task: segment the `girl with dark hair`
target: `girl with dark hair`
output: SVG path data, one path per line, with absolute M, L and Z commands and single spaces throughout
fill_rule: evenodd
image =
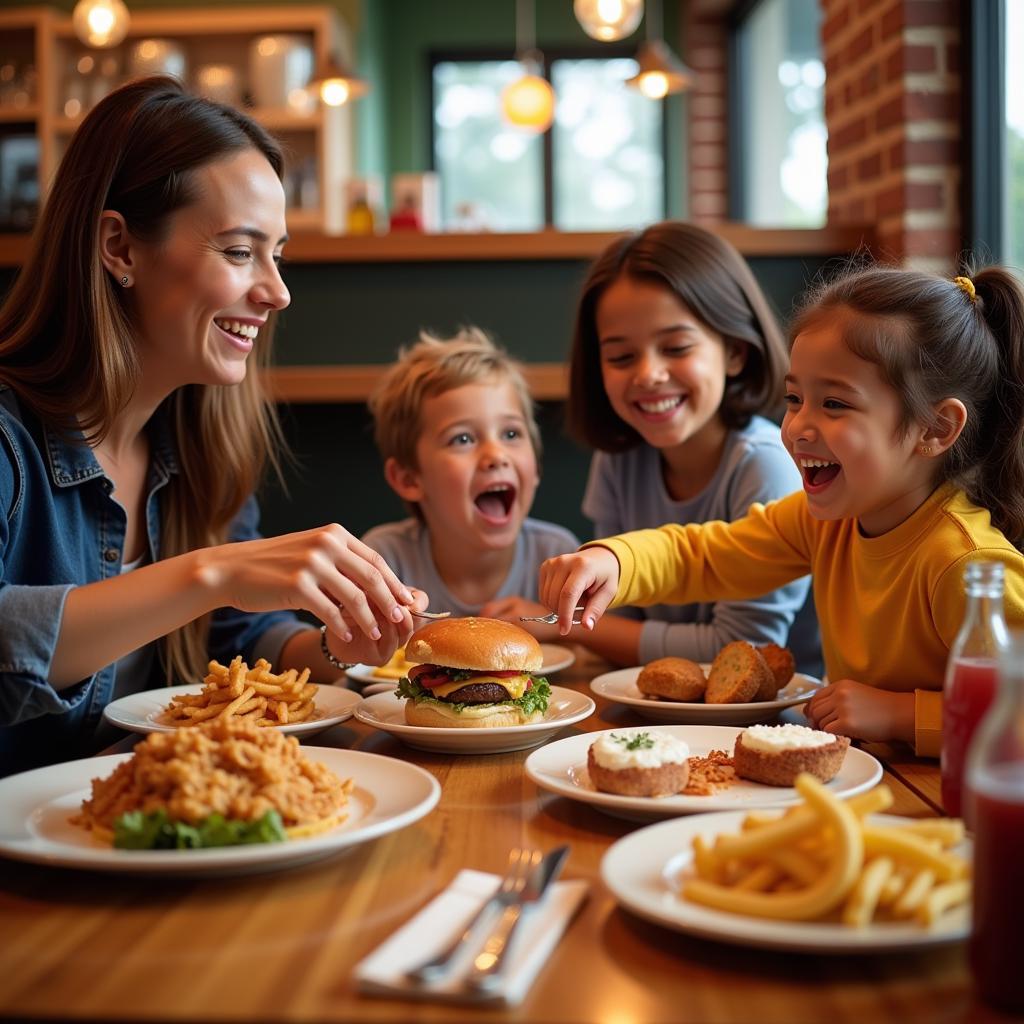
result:
M 380 558 L 336 524 L 275 539 L 259 539 L 253 492 L 268 458 L 275 467 L 280 432 L 258 370 L 268 360 L 273 318 L 290 300 L 277 266 L 286 238 L 281 149 L 260 126 L 236 110 L 189 95 L 173 78 L 149 78 L 126 85 L 97 104 L 71 140 L 33 237 L 31 252 L 0 313 L 0 772 L 67 758 L 95 749 L 102 710 L 114 697 L 164 681 L 191 681 L 204 676 L 208 658 L 265 657 L 279 669 L 310 666 L 314 680 L 335 678 L 339 661 L 385 661 L 413 628 L 409 608 L 424 600 L 403 586 Z M 322 632 L 277 609 L 307 608 L 325 624 Z
M 746 514 L 751 504 L 780 498 L 800 488 L 800 475 L 781 443 L 778 426 L 765 417 L 780 411 L 786 353 L 782 333 L 746 262 L 730 244 L 699 226 L 667 221 L 614 241 L 592 265 L 579 302 L 571 359 L 568 418 L 575 437 L 596 450 L 582 507 L 599 536 L 673 523 L 733 520 Z M 672 655 L 710 663 L 725 644 L 737 640 L 785 645 L 795 618 L 808 597 L 809 581 L 801 580 L 759 593 L 752 601 L 699 601 L 684 605 L 628 608 L 603 620 L 591 633 L 576 629 L 571 636 L 610 660 L 629 666 Z M 800 669 L 820 675 L 820 651 L 813 609 L 809 601 L 791 641 Z M 485 608 L 484 614 L 537 614 L 519 605 Z M 542 640 L 557 639 L 557 627 L 538 625 L 535 634 Z
M 867 740 L 907 740 L 924 756 L 938 756 L 941 745 L 941 694 L 947 655 L 964 615 L 964 564 L 975 559 L 997 560 L 1005 566 L 1005 614 L 1010 627 L 1024 626 L 1024 332 L 1024 287 L 1005 269 L 992 267 L 953 281 L 918 272 L 871 267 L 821 287 L 796 318 L 782 431 L 784 443 L 802 474 L 804 490 L 730 523 L 668 527 L 604 540 L 579 553 L 551 560 L 541 568 L 541 598 L 559 611 L 562 623 L 581 598 L 586 599 L 585 619 L 593 622 L 612 604 L 750 596 L 811 571 L 830 684 L 810 700 L 807 716 L 818 729 Z

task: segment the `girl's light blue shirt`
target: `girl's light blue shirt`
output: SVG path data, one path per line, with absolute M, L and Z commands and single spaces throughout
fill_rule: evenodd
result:
M 744 516 L 753 502 L 767 503 L 802 488 L 801 474 L 782 444 L 779 427 L 763 417 L 754 417 L 745 429 L 730 431 L 720 462 L 711 481 L 696 496 L 679 502 L 666 490 L 659 451 L 646 443 L 616 454 L 598 452 L 593 457 L 582 510 L 593 522 L 597 538 L 671 523 L 697 523 L 717 520 L 731 521 Z M 661 605 L 639 609 L 620 609 L 618 613 L 643 620 L 638 658 L 641 664 L 666 656 L 676 656 L 709 663 L 726 643 L 741 639 L 756 643 L 790 644 L 800 670 L 816 675 L 821 674 L 821 653 L 813 602 L 808 596 L 810 579 L 806 577 L 754 600 L 680 605 Z

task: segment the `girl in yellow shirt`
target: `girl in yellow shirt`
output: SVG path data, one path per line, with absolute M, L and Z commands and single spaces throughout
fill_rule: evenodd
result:
M 818 728 L 867 740 L 907 740 L 922 754 L 937 756 L 941 741 L 941 694 L 945 660 L 964 613 L 963 566 L 969 559 L 999 559 L 1006 567 L 1005 611 L 1009 626 L 1024 626 L 1024 308 L 1024 289 L 1007 270 L 994 267 L 951 281 L 919 272 L 874 268 L 851 274 L 818 290 L 795 320 L 782 440 L 802 473 L 803 491 L 767 505 L 753 504 L 747 516 L 732 523 L 674 524 L 595 542 L 576 553 L 549 560 L 541 567 L 540 598 L 559 612 L 561 632 L 567 633 L 573 609 L 581 603 L 587 629 L 612 605 L 750 598 L 811 572 L 829 685 L 808 703 L 808 716 Z

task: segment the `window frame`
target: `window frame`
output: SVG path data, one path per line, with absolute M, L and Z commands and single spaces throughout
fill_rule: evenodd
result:
M 509 49 L 495 48 L 429 50 L 427 56 L 428 106 L 429 121 L 427 165 L 431 171 L 437 171 L 435 156 L 436 128 L 434 113 L 436 102 L 434 83 L 434 71 L 437 64 L 447 62 L 479 62 L 516 60 L 515 52 Z M 542 52 L 541 74 L 550 84 L 552 80 L 552 63 L 561 60 L 606 60 L 636 57 L 635 46 L 605 46 L 598 51 L 585 47 L 547 47 Z M 549 229 L 554 227 L 554 171 L 555 157 L 554 132 L 550 129 L 542 132 L 542 161 L 543 225 Z M 659 149 L 663 169 L 661 195 L 662 219 L 668 217 L 670 206 L 668 121 L 665 100 L 659 100 L 661 115 L 659 131 Z M 445 185 L 441 180 L 442 194 Z

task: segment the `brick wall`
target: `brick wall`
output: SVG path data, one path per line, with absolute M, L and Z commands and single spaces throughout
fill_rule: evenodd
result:
M 960 0 L 822 0 L 822 43 L 826 69 L 825 112 L 829 135 L 829 224 L 876 225 L 879 258 L 942 272 L 952 269 L 963 242 L 960 215 Z M 689 217 L 699 224 L 727 219 L 727 5 L 720 0 L 695 0 L 687 5 L 685 59 L 697 73 L 697 83 L 689 94 Z
M 955 0 L 823 0 L 822 38 L 826 71 L 825 106 L 829 135 L 829 224 L 874 223 L 877 231 L 879 257 L 945 273 L 954 266 L 962 236 L 959 208 L 961 147 L 960 143 L 959 2 Z
M 688 118 L 687 150 L 689 165 L 689 219 L 704 225 L 728 219 L 727 125 L 727 65 L 728 33 L 726 21 L 716 5 L 688 4 L 684 35 L 687 44 L 685 60 L 696 74 L 696 81 L 687 98 Z

